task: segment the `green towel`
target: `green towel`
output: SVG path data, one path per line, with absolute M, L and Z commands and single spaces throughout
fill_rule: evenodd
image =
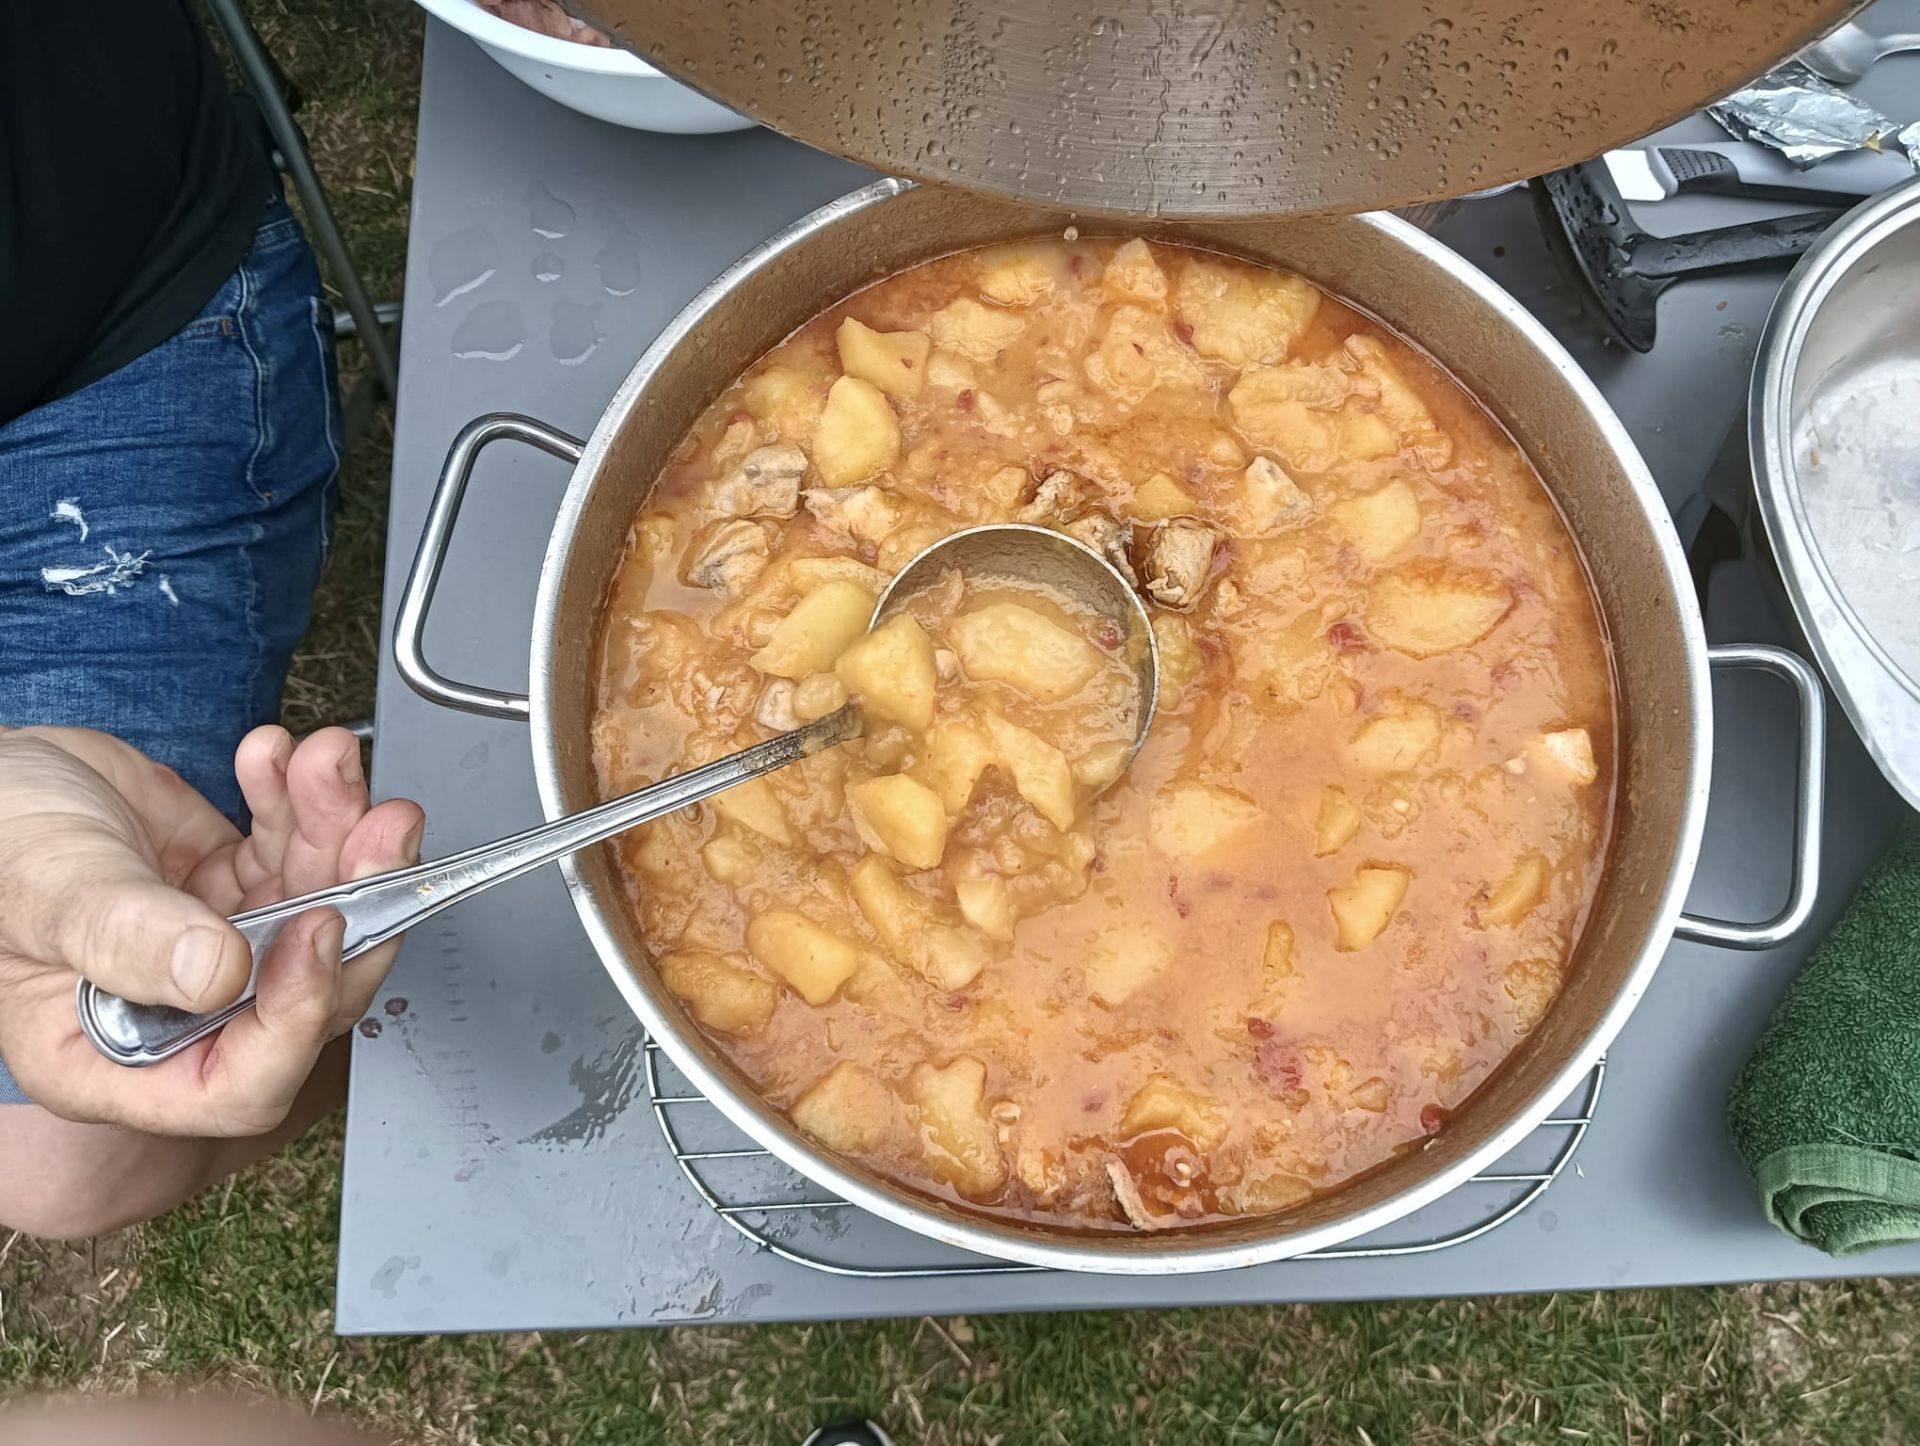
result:
M 1908 823 L 1788 992 L 1733 1089 L 1729 1117 L 1734 1143 L 1755 1179 L 1768 1219 L 1793 1237 L 1838 1257 L 1920 1239 L 1920 821 Z

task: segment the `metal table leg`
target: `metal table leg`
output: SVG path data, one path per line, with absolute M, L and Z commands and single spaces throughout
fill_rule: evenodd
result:
M 249 89 L 259 104 L 287 174 L 301 200 L 315 246 L 325 258 L 382 390 L 390 397 L 397 396 L 397 366 L 392 338 L 383 325 L 346 248 L 302 134 L 289 110 L 272 61 L 237 0 L 205 0 L 233 53 Z

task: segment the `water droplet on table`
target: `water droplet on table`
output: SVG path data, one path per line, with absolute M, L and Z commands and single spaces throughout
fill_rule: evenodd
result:
M 574 222 L 575 214 L 573 207 L 553 194 L 543 183 L 535 182 L 529 189 L 527 195 L 531 228 L 536 234 L 548 239 L 558 239 L 567 235 Z
M 496 273 L 498 265 L 498 247 L 490 232 L 476 225 L 448 235 L 435 244 L 429 256 L 429 278 L 436 306 L 442 306 L 482 285 Z
M 632 294 L 638 287 L 641 274 L 641 260 L 639 238 L 618 221 L 612 221 L 608 240 L 596 256 L 602 286 L 611 296 L 622 297 Z
M 493 300 L 476 307 L 455 329 L 452 344 L 453 354 L 459 358 L 504 361 L 518 354 L 525 342 L 525 324 L 519 308 L 509 300 Z
M 536 280 L 543 283 L 549 283 L 559 280 L 564 273 L 564 262 L 558 254 L 551 251 L 543 251 L 535 256 L 531 263 L 531 271 Z
M 580 365 L 591 356 L 602 337 L 597 318 L 599 307 L 595 304 L 584 304 L 563 298 L 556 302 L 552 314 L 549 337 L 553 355 L 564 366 Z

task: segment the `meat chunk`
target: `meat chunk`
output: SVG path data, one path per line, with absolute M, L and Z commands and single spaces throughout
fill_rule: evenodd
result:
M 1109 561 L 1129 583 L 1137 585 L 1138 579 L 1131 561 L 1132 528 L 1103 512 L 1091 512 L 1063 526 L 1060 530 L 1086 545 Z
M 1161 605 L 1183 611 L 1192 609 L 1209 581 L 1214 553 L 1221 536 L 1217 530 L 1189 518 L 1176 518 L 1158 523 L 1150 537 L 1142 561 L 1145 591 Z
M 1248 534 L 1260 536 L 1300 525 L 1311 517 L 1313 508 L 1310 498 L 1278 464 L 1265 456 L 1256 456 L 1246 468 L 1236 490 L 1232 509 L 1234 520 Z
M 762 726 L 777 732 L 791 731 L 801 726 L 801 721 L 794 708 L 795 681 L 776 677 L 767 683 L 761 693 L 754 717 Z
M 799 508 L 800 485 L 808 466 L 807 455 L 800 449 L 787 443 L 760 447 L 744 457 L 738 466 L 714 487 L 713 508 L 721 514 L 738 517 L 763 516 L 791 519 Z
M 697 534 L 683 561 L 681 577 L 688 585 L 716 589 L 736 595 L 752 585 L 766 569 L 773 549 L 774 530 L 771 524 L 747 519 L 733 519 L 710 525 Z
M 869 484 L 842 488 L 809 488 L 803 492 L 808 510 L 822 525 L 855 541 L 878 544 L 899 525 L 902 515 L 901 505 L 892 494 L 879 486 Z
M 1045 526 L 1055 526 L 1070 521 L 1098 505 L 1100 498 L 1099 490 L 1084 478 L 1065 470 L 1053 470 L 1043 478 L 1031 499 L 1020 508 L 1014 519 L 1019 522 Z
M 1112 1184 L 1116 1200 L 1129 1222 L 1142 1231 L 1156 1231 L 1163 1228 L 1162 1223 L 1149 1211 L 1131 1174 L 1124 1163 L 1117 1159 L 1108 1159 L 1105 1169 Z

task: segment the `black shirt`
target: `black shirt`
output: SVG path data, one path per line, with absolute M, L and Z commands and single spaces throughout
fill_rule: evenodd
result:
M 232 94 L 188 0 L 0 0 L 0 423 L 103 377 L 169 337 L 194 317 L 246 255 L 274 183 L 263 127 L 251 101 Z

